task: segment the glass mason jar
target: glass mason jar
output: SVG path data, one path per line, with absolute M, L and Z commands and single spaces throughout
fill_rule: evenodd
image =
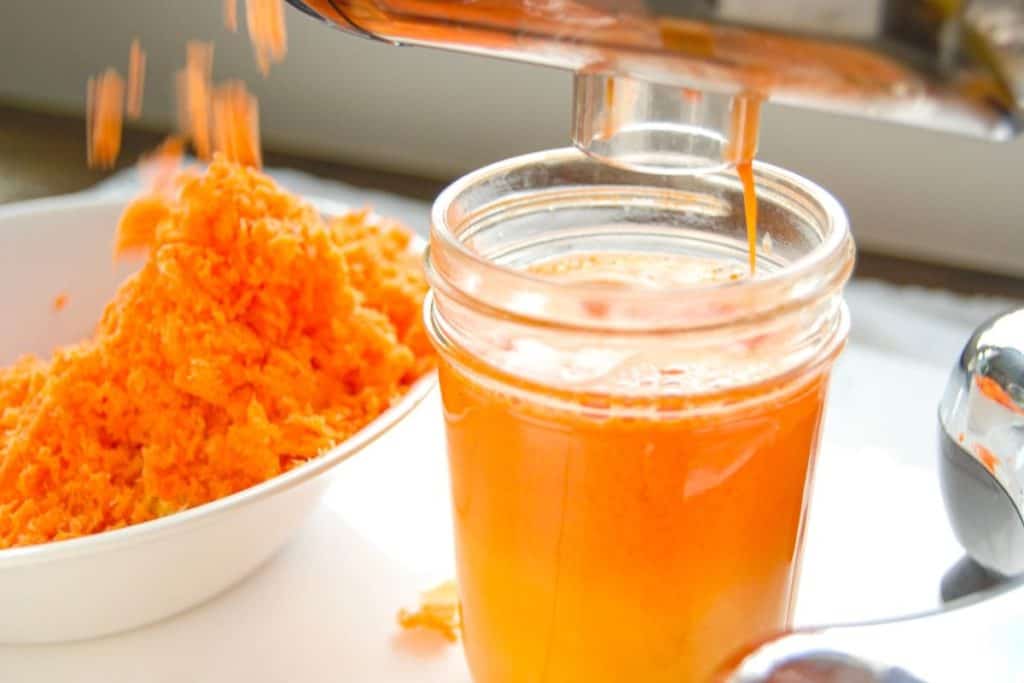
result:
M 760 241 L 756 276 L 747 274 L 747 246 L 741 182 L 729 171 L 683 177 L 641 174 L 595 162 L 576 150 L 564 148 L 510 159 L 468 174 L 445 190 L 434 204 L 427 272 L 434 290 L 426 303 L 427 324 L 440 356 L 439 374 L 447 431 L 465 651 L 475 683 L 702 682 L 733 650 L 789 624 L 800 564 L 802 533 L 828 378 L 849 329 L 841 291 L 852 269 L 854 251 L 845 212 L 829 193 L 799 176 L 765 164 L 756 165 Z

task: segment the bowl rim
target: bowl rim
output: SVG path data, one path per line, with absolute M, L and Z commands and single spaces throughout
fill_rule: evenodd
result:
M 400 399 L 358 431 L 334 447 L 290 470 L 265 481 L 224 497 L 159 518 L 116 529 L 74 538 L 0 550 L 0 571 L 27 565 L 45 563 L 138 545 L 183 532 L 210 522 L 212 517 L 237 508 L 241 508 L 296 487 L 333 468 L 375 441 L 394 427 L 426 398 L 437 382 L 437 371 L 430 371 L 412 384 Z M 125 205 L 132 197 L 119 193 L 104 194 L 87 191 L 16 202 L 0 207 L 0 236 L 5 222 L 38 213 L 95 209 L 109 209 Z M 345 204 L 329 199 L 305 197 L 323 213 L 340 213 L 348 208 Z M 410 248 L 422 251 L 427 241 L 415 233 Z

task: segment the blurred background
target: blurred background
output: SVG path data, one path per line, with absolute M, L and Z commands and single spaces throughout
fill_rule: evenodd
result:
M 270 165 L 288 165 L 361 185 L 429 200 L 447 181 L 468 170 L 522 152 L 568 144 L 570 92 L 568 73 L 486 59 L 411 48 L 398 49 L 341 34 L 288 8 L 289 55 L 263 79 L 258 73 L 244 26 L 235 35 L 224 29 L 220 0 L 36 0 L 4 2 L 0 14 L 0 159 L 3 163 L 0 202 L 80 189 L 103 177 L 85 169 L 83 109 L 86 78 L 110 65 L 126 72 L 129 41 L 138 36 L 148 56 L 144 115 L 139 128 L 128 135 L 120 163 L 129 164 L 173 126 L 172 73 L 184 63 L 184 39 L 215 40 L 214 79 L 244 78 L 259 99 L 264 143 Z M 759 157 L 809 176 L 835 193 L 848 209 L 862 253 L 861 274 L 969 291 L 1024 294 L 1024 140 L 999 145 L 895 126 L 768 106 Z

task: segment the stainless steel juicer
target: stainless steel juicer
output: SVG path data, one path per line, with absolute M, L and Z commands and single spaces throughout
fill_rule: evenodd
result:
M 754 94 L 784 104 L 891 121 L 1004 141 L 1019 133 L 1024 122 L 1024 5 L 1017 0 L 621 0 L 288 0 L 292 5 L 349 33 L 395 45 L 429 46 L 568 69 L 575 73 L 572 136 L 576 146 L 611 163 L 664 173 L 699 171 L 722 155 L 730 136 L 730 114 L 733 97 Z

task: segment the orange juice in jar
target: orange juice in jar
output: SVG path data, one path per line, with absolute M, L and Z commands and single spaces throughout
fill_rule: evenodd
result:
M 440 380 L 447 429 L 465 652 L 475 683 L 670 682 L 705 681 L 735 649 L 789 625 L 799 570 L 802 531 L 829 372 L 848 332 L 841 291 L 852 267 L 853 249 L 844 212 L 828 193 L 798 176 L 764 165 L 756 166 L 762 231 L 773 248 L 759 255 L 757 276 L 748 275 L 742 187 L 730 172 L 690 176 L 651 176 L 599 164 L 572 150 L 556 150 L 513 159 L 472 173 L 445 190 L 435 205 L 428 267 L 435 291 L 427 304 L 428 325 L 441 357 Z

